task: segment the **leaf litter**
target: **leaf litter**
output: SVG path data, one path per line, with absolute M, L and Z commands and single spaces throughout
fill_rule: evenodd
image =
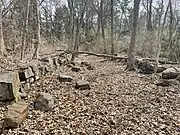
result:
M 63 74 L 69 75 L 73 77 L 73 82 L 59 82 L 57 78 L 58 72 L 44 77 L 31 86 L 30 92 L 25 100 L 30 105 L 29 109 L 29 113 L 26 121 L 22 123 L 18 129 L 13 129 L 5 130 L 3 134 L 8 135 L 18 134 L 41 135 L 47 135 L 51 134 L 62 135 L 74 134 L 85 135 L 176 135 L 180 135 L 180 91 L 179 86 L 161 87 L 151 83 L 150 77 L 146 76 L 140 77 L 136 72 L 124 72 L 125 67 L 122 63 L 118 63 L 110 61 L 105 61 L 104 59 L 91 56 L 88 57 L 80 56 L 78 61 L 83 61 L 90 62 L 93 66 L 95 70 L 87 70 L 86 67 L 81 67 L 81 71 L 77 72 L 73 72 L 70 68 L 65 66 L 59 68 Z M 41 92 L 46 92 L 52 94 L 55 100 L 55 105 L 53 110 L 45 112 L 34 110 L 33 106 L 33 102 L 38 94 Z M 78 90 L 74 88 L 75 82 L 80 79 L 84 79 L 89 81 L 91 86 L 91 90 Z M 7 110 L 7 106 L 11 103 L 1 103 L 0 112 L 0 118 L 3 119 Z

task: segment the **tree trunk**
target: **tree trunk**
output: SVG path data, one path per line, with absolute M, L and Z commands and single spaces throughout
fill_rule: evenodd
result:
M 104 19 L 104 0 L 101 0 L 100 5 L 100 15 L 101 19 L 100 17 L 101 23 L 101 25 L 102 35 L 104 47 L 104 53 L 107 53 L 106 45 L 105 36 L 105 32 Z
M 34 45 L 35 51 L 34 49 L 33 59 L 36 58 L 38 58 L 39 48 L 41 42 L 40 31 L 40 18 L 39 11 L 38 0 L 34 0 L 34 7 L 35 11 L 36 23 L 35 22 L 36 26 L 35 37 L 36 41 L 35 41 Z
M 147 5 L 148 9 L 148 14 L 147 17 L 148 15 L 147 20 L 147 30 L 150 31 L 152 30 L 152 4 L 153 0 L 147 0 L 147 3 L 148 7 Z
M 3 35 L 3 31 L 2 18 L 2 1 L 0 0 L 0 55 L 4 55 L 5 49 L 4 39 Z
M 173 40 L 172 42 L 173 28 L 173 13 L 172 4 L 172 0 L 169 0 L 170 16 L 170 20 L 169 29 L 169 48 L 171 52 L 172 50 L 172 46 L 173 42 L 172 44 Z M 169 56 L 170 58 L 172 57 L 170 56 Z M 170 54 L 171 54 L 171 53 L 170 52 Z
M 74 37 L 74 5 L 73 0 L 68 0 L 68 5 L 70 12 L 70 30 L 69 41 L 70 39 L 69 45 L 69 49 L 72 50 L 72 48 Z
M 134 7 L 133 12 L 132 27 L 131 40 L 129 45 L 128 54 L 128 58 L 127 67 L 126 69 L 130 71 L 131 70 L 135 70 L 134 63 L 134 53 L 135 49 L 136 35 L 137 21 L 139 13 L 139 10 L 140 0 L 134 0 Z
M 159 14 L 159 18 L 158 22 L 159 26 L 158 33 L 158 44 L 156 46 L 156 51 L 157 49 L 156 56 L 156 61 L 155 74 L 157 73 L 157 69 L 159 65 L 159 58 L 161 51 L 162 37 L 163 33 L 166 20 L 166 11 L 165 14 L 163 21 L 163 24 L 161 28 L 161 22 L 163 10 L 163 6 L 160 8 L 161 10 Z M 162 6 L 164 2 L 164 1 L 165 0 L 162 0 Z M 168 10 L 168 7 L 167 8 Z
M 84 6 L 82 10 L 81 10 L 79 15 L 78 15 L 76 24 L 77 24 L 76 32 L 75 43 L 73 49 L 74 51 L 78 51 L 79 47 L 80 37 L 80 31 L 82 27 L 84 15 L 86 10 L 87 2 L 88 1 L 86 1 Z M 73 61 L 75 57 L 75 55 L 73 55 L 71 60 Z
M 27 35 L 26 37 L 27 32 L 27 28 L 28 22 L 29 14 L 30 0 L 27 0 L 27 6 L 26 4 L 27 8 L 26 6 L 26 12 L 24 16 L 25 17 L 24 20 L 24 25 L 22 38 L 22 42 L 21 55 L 21 61 L 23 59 L 24 55 L 26 40 Z
M 111 0 L 111 53 L 113 56 L 115 52 L 114 41 L 114 0 Z
M 99 18 L 101 18 L 99 14 L 98 15 L 98 21 L 97 19 L 98 23 L 97 34 L 96 35 L 98 39 L 100 37 L 100 33 L 101 23 L 101 19 Z

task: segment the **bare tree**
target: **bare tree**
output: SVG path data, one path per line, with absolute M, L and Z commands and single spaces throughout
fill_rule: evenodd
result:
M 35 19 L 36 17 L 35 22 L 36 20 L 35 25 L 35 30 L 36 28 L 35 33 L 35 38 L 36 40 L 34 44 L 35 46 L 34 45 L 35 51 L 34 49 L 33 59 L 38 57 L 38 55 L 39 47 L 41 43 L 40 28 L 40 18 L 39 11 L 38 0 L 33 0 L 33 2 L 35 13 Z
M 101 0 L 100 3 L 100 17 L 101 25 L 102 35 L 104 47 L 104 53 L 107 53 L 106 45 L 105 36 L 105 30 L 104 17 L 104 0 Z
M 2 17 L 2 0 L 0 0 L 0 54 L 3 55 L 4 55 L 5 48 L 4 41 L 3 33 L 3 29 L 2 20 L 3 22 Z
M 69 47 L 71 47 L 68 49 L 71 49 L 73 43 L 74 35 L 74 4 L 73 0 L 68 0 L 68 5 L 70 12 L 70 33 L 69 37 L 70 39 L 70 43 Z
M 137 19 L 138 21 L 139 10 L 140 0 L 134 0 L 133 16 L 132 23 L 132 27 L 131 40 L 129 45 L 128 54 L 128 59 L 127 68 L 125 69 L 130 70 L 135 70 L 134 63 L 134 53 L 135 49 L 136 37 Z
M 26 41 L 27 28 L 28 22 L 29 14 L 30 0 L 26 0 L 27 2 L 26 8 L 26 12 L 24 16 L 25 17 L 24 20 L 24 25 L 22 38 L 22 42 L 21 55 L 21 60 L 23 58 L 24 54 L 25 45 Z
M 113 56 L 115 52 L 114 41 L 114 35 L 113 37 L 114 33 L 114 0 L 111 0 L 111 53 Z
M 152 30 L 152 4 L 153 0 L 147 0 L 147 13 L 148 11 L 147 18 L 147 30 L 150 31 Z

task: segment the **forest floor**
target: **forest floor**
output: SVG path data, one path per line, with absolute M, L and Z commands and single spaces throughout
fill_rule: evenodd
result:
M 89 62 L 94 66 L 94 70 L 87 70 L 84 66 L 80 72 L 72 72 L 71 69 L 65 66 L 60 68 L 60 72 L 63 74 L 70 75 L 75 79 L 70 83 L 62 83 L 58 81 L 57 76 L 58 72 L 44 77 L 39 80 L 32 86 L 29 94 L 25 101 L 30 104 L 29 113 L 27 119 L 20 125 L 19 129 L 9 130 L 5 130 L 5 135 L 20 134 L 33 135 L 47 135 L 51 134 L 60 135 L 66 135 L 70 134 L 79 135 L 180 135 L 180 90 L 179 86 L 163 87 L 159 87 L 152 83 L 151 77 L 132 72 L 124 72 L 125 66 L 124 64 L 111 61 L 107 61 L 101 58 L 90 56 L 81 55 L 78 60 Z M 35 111 L 33 107 L 33 102 L 39 92 L 47 92 L 54 96 L 55 102 L 54 110 L 47 112 Z M 75 81 L 79 79 L 84 79 L 90 81 L 91 90 L 78 90 L 74 88 Z M 1 103 L 0 112 L 0 117 L 3 118 L 7 109 L 7 103 Z

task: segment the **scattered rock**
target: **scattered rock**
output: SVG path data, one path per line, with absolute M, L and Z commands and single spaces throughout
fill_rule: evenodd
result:
M 25 92 L 28 93 L 30 88 L 30 83 L 21 83 L 21 92 Z
M 90 65 L 86 68 L 89 70 L 94 70 L 94 67 Z
M 180 74 L 179 70 L 178 70 L 175 68 L 169 68 L 165 70 L 162 72 L 162 78 L 165 79 L 173 79 L 177 78 Z
M 147 74 L 152 74 L 154 72 L 155 66 L 153 64 L 146 60 L 147 61 L 141 60 L 137 60 L 139 61 L 135 61 L 135 64 L 139 70 L 140 73 Z
M 22 102 L 19 102 L 15 103 L 8 107 L 8 111 L 5 119 L 4 120 L 4 128 L 15 128 L 19 127 L 20 124 L 24 121 L 25 121 L 26 118 L 28 113 L 28 105 Z
M 81 62 L 81 65 L 83 65 L 87 66 L 92 65 L 87 62 Z
M 168 79 L 161 79 L 155 84 L 158 86 L 167 87 L 173 85 L 178 85 L 179 84 L 176 80 L 172 79 L 166 80 Z
M 82 90 L 89 89 L 90 89 L 90 86 L 88 81 L 84 80 L 78 80 L 76 83 L 75 88 L 78 89 Z
M 79 72 L 81 70 L 80 67 L 75 67 L 75 66 L 70 69 L 74 72 Z
M 41 77 L 42 76 L 46 75 L 48 72 L 51 72 L 51 67 L 48 67 L 50 66 L 45 63 L 43 63 L 43 64 L 39 69 Z
M 20 81 L 27 81 L 27 79 L 34 76 L 34 74 L 32 70 L 32 68 L 28 67 L 27 69 L 21 70 L 19 71 L 19 75 Z
M 71 76 L 65 75 L 59 75 L 58 78 L 60 82 L 71 82 L 73 79 Z
M 35 63 L 31 63 L 31 65 L 30 66 L 34 74 L 34 78 L 35 80 L 39 80 L 40 78 L 40 72 L 39 74 L 40 71 L 39 70 L 40 64 L 38 63 L 39 64 Z
M 33 77 L 30 78 L 26 81 L 30 83 L 31 83 L 35 82 L 35 78 Z
M 157 82 L 156 83 L 157 86 L 167 87 L 171 85 L 173 83 L 169 80 L 165 80 L 164 79 L 160 80 Z
M 161 73 L 168 68 L 165 67 L 160 65 L 159 65 L 157 69 L 157 73 Z
M 22 93 L 20 92 L 19 94 L 22 100 L 23 99 L 25 98 L 29 95 L 28 94 L 24 92 Z
M 14 100 L 14 98 L 17 102 L 19 98 L 19 96 L 20 82 L 18 73 L 14 72 L 6 72 L 4 73 L 0 73 L 0 99 L 1 101 L 8 100 Z
M 41 93 L 43 94 L 39 94 L 34 102 L 34 107 L 36 110 L 47 111 L 51 110 L 53 108 L 54 104 L 54 100 L 52 96 L 53 95 L 51 95 L 47 93 Z
M 59 64 L 58 59 L 59 61 L 58 57 L 54 57 L 56 58 L 53 58 L 53 64 L 57 70 L 58 66 L 59 68 Z

